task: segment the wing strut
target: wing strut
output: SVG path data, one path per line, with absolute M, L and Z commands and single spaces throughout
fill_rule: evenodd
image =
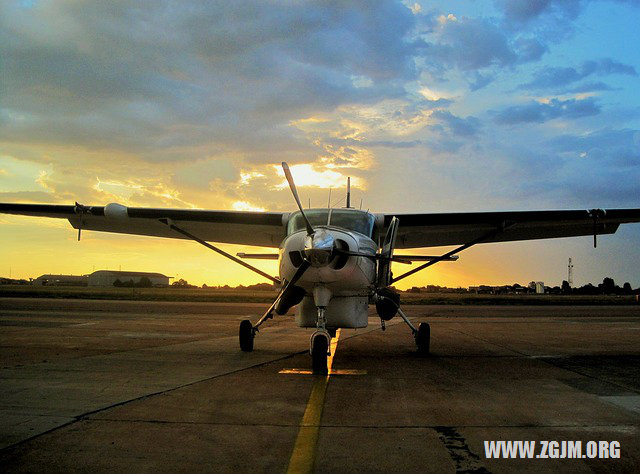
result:
M 390 285 L 400 280 L 439 262 L 445 260 L 450 260 L 452 256 L 474 245 L 491 238 L 516 224 L 513 222 L 511 223 L 503 222 L 499 227 L 459 247 L 431 260 L 426 263 L 399 276 L 391 280 Z
M 280 280 L 247 263 L 232 255 L 224 251 L 193 235 L 181 228 L 175 225 L 171 219 L 167 218 L 159 219 L 159 221 L 173 230 L 191 239 L 216 252 L 247 268 L 272 281 L 276 284 L 281 284 Z

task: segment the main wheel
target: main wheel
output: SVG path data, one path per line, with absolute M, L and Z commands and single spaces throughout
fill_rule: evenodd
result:
M 312 368 L 314 374 L 328 374 L 327 359 L 327 355 L 329 344 L 328 337 L 324 334 L 321 333 L 314 336 L 312 340 L 311 357 L 312 355 Z
M 417 347 L 417 351 L 419 355 L 428 355 L 430 348 L 430 327 L 428 323 L 420 323 L 417 334 L 415 336 L 416 343 Z
M 241 350 L 245 352 L 250 352 L 253 350 L 254 340 L 254 333 L 253 326 L 250 320 L 244 320 L 240 322 L 239 333 L 239 341 Z

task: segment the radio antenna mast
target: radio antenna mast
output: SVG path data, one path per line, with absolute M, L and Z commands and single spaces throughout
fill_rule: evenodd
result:
M 350 200 L 351 196 L 349 195 L 351 194 L 350 187 L 350 177 L 348 177 L 347 180 L 347 185 L 346 204 L 346 208 L 350 208 Z

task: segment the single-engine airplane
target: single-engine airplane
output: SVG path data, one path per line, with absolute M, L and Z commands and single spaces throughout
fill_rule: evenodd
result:
M 314 373 L 326 373 L 330 342 L 338 328 L 362 328 L 368 325 L 368 304 L 375 304 L 382 326 L 397 314 L 403 319 L 413 333 L 419 354 L 428 354 L 430 344 L 430 325 L 424 321 L 416 328 L 401 309 L 399 295 L 390 288 L 395 282 L 439 262 L 456 260 L 459 252 L 480 243 L 593 235 L 595 247 L 597 235 L 614 233 L 621 223 L 640 222 L 640 209 L 608 209 L 456 213 L 384 214 L 358 210 L 351 207 L 348 183 L 345 208 L 327 208 L 303 209 L 288 165 L 283 162 L 282 166 L 298 209 L 290 213 L 143 208 L 129 207 L 114 203 L 103 206 L 27 204 L 0 203 L 0 213 L 68 219 L 80 238 L 82 230 L 90 230 L 194 240 L 270 280 L 281 288 L 268 310 L 254 323 L 245 318 L 239 326 L 239 340 L 241 351 L 253 351 L 255 336 L 261 326 L 275 314 L 282 315 L 297 304 L 296 319 L 299 326 L 317 328 L 310 338 L 310 351 Z M 278 248 L 280 252 L 271 254 L 240 253 L 233 256 L 209 242 Z M 397 255 L 395 249 L 431 247 L 459 245 L 454 249 L 441 255 L 429 256 Z M 273 277 L 243 260 L 250 259 L 279 259 L 279 277 Z M 419 266 L 395 277 L 391 272 L 391 262 L 408 263 L 425 261 Z

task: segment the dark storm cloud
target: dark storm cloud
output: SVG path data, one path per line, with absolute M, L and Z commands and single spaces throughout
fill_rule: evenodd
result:
M 528 104 L 509 107 L 497 112 L 495 118 L 495 122 L 502 125 L 512 125 L 522 123 L 542 123 L 552 119 L 560 118 L 573 119 L 594 115 L 600 113 L 600 107 L 593 98 L 588 98 L 583 100 L 571 99 L 565 100 L 553 99 L 546 103 L 537 102 L 533 101 Z
M 533 80 L 520 86 L 519 89 L 538 89 L 557 88 L 575 83 L 590 76 L 600 76 L 616 74 L 632 76 L 638 76 L 637 72 L 633 66 L 618 62 L 609 58 L 605 58 L 597 60 L 586 61 L 577 67 L 546 67 L 537 72 Z

